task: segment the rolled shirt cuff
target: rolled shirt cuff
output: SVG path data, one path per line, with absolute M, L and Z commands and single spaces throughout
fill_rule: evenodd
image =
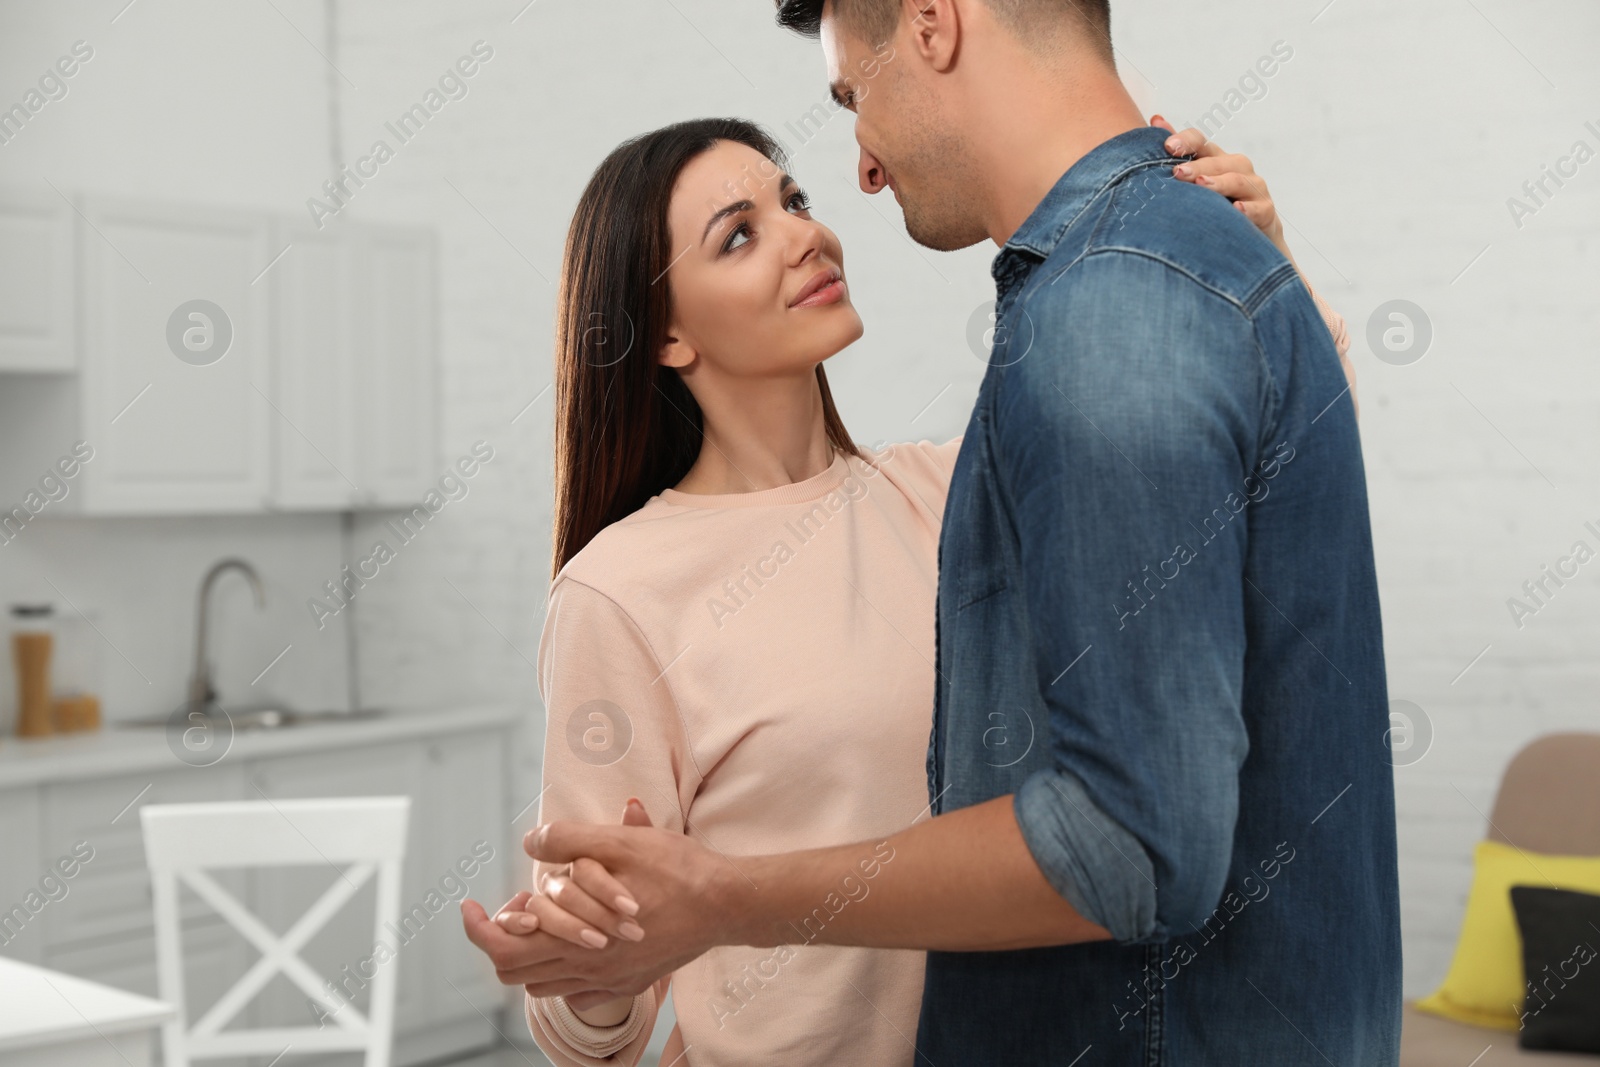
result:
M 1080 914 L 1108 930 L 1116 941 L 1127 943 L 1164 940 L 1166 933 L 1157 920 L 1154 874 L 1147 852 L 1136 838 L 1097 806 L 1076 776 L 1060 770 L 1043 770 L 1028 777 L 1014 798 L 1014 813 L 1024 840 L 1045 878 Z

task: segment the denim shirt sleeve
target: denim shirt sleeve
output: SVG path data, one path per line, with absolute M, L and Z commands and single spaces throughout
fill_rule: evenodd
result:
M 1216 906 L 1228 874 L 1239 795 L 1238 774 L 1249 747 L 1240 709 L 1245 655 L 1244 564 L 1248 548 L 1249 482 L 1279 399 L 1243 307 L 1151 255 L 1108 249 L 1074 263 L 1074 285 L 1051 285 L 1048 272 L 1019 304 L 1012 321 L 1030 327 L 1034 345 L 998 381 L 992 433 L 997 470 L 1015 518 L 1039 691 L 1049 717 L 1050 760 L 1026 779 L 1015 796 L 1015 814 L 1027 845 L 1048 880 L 1080 913 L 1103 926 L 1120 942 L 1150 942 L 1191 933 Z

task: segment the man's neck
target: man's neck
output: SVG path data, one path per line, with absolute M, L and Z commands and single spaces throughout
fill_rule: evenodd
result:
M 995 245 L 1003 246 L 1067 170 L 1097 146 L 1122 133 L 1145 126 L 1144 117 L 1116 75 L 1108 69 L 1076 78 L 1066 86 L 1042 78 L 1028 77 L 1016 79 L 986 108 L 975 145 L 982 174 L 990 175 L 986 228 Z

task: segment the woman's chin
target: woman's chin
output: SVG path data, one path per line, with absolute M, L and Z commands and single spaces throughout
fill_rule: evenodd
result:
M 836 336 L 837 340 L 831 343 L 826 350 L 828 354 L 822 358 L 828 358 L 845 349 L 863 336 L 864 332 L 864 325 L 860 316 L 852 306 L 844 305 L 848 315 L 841 315 L 841 320 L 846 318 L 850 321 L 843 325 Z

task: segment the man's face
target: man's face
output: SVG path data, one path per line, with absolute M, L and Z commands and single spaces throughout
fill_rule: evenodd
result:
M 977 170 L 936 91 L 937 75 L 921 66 L 910 46 L 912 28 L 903 14 L 894 34 L 875 50 L 838 22 L 831 0 L 823 10 L 820 32 L 830 90 L 836 102 L 856 114 L 855 134 L 860 150 L 857 176 L 862 190 L 872 196 L 889 187 L 902 207 L 908 234 L 921 245 L 939 250 L 957 250 L 985 240 L 989 235 L 976 210 Z

